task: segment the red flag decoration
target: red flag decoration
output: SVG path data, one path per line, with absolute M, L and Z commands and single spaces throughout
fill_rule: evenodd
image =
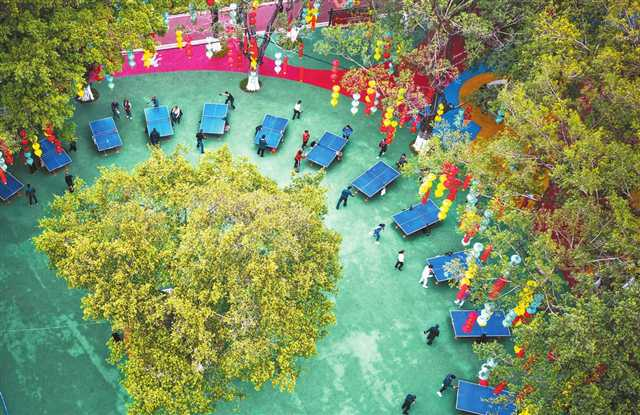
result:
M 0 180 L 5 186 L 7 183 L 7 179 L 4 170 L 0 169 Z

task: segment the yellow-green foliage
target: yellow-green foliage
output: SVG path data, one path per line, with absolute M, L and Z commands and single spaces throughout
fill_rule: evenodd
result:
M 113 361 L 124 372 L 123 384 L 133 399 L 129 414 L 187 414 L 208 412 L 219 399 L 230 400 L 240 395 L 233 385 L 238 380 L 251 382 L 258 388 L 268 381 L 285 390 L 293 389 L 297 375 L 296 358 L 314 355 L 316 341 L 335 320 L 329 295 L 335 294 L 340 272 L 338 256 L 340 236 L 324 227 L 322 217 L 326 213 L 324 190 L 319 187 L 320 175 L 301 177 L 284 189 L 259 174 L 255 167 L 243 159 L 233 160 L 227 148 L 207 154 L 195 168 L 179 154 L 167 156 L 158 150 L 131 173 L 115 168 L 103 169 L 95 184 L 54 200 L 51 215 L 40 222 L 43 233 L 35 239 L 37 248 L 48 255 L 53 266 L 70 287 L 88 291 L 81 304 L 86 318 L 110 320 L 114 330 L 125 332 L 125 344 L 109 342 Z M 171 294 L 162 293 L 161 288 L 174 288 Z

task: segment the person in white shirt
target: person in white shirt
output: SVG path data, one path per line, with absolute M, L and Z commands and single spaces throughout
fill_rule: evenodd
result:
M 397 260 L 395 266 L 394 266 L 396 269 L 401 271 L 403 267 L 405 258 L 404 251 L 405 250 L 402 250 L 398 252 Z
M 298 100 L 296 104 L 294 106 L 292 119 L 295 120 L 296 118 L 300 119 L 301 114 L 302 110 L 302 101 L 300 100 Z
M 423 288 L 428 288 L 428 279 L 434 276 L 433 270 L 433 266 L 431 264 L 427 264 L 423 270 L 419 283 L 422 284 Z

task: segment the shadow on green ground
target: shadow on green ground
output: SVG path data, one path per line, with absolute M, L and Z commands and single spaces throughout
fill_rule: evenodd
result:
M 117 81 L 113 92 L 101 86 L 101 101 L 79 106 L 74 119 L 81 139 L 70 171 L 90 183 L 95 179 L 98 166 L 118 165 L 129 169 L 148 156 L 142 111 L 147 97 L 158 94 L 162 104 L 180 104 L 186 113 L 173 138 L 161 145 L 168 152 L 179 143 L 189 146 L 191 159 L 196 160 L 195 135 L 203 102 L 220 101 L 219 92 L 229 89 L 236 97 L 237 110 L 230 114 L 231 131 L 221 140 L 207 140 L 207 150 L 227 144 L 235 155 L 243 155 L 258 164 L 263 173 L 283 184 L 290 180 L 293 157 L 304 129 L 309 129 L 316 139 L 326 130 L 338 133 L 346 122 L 351 124 L 355 131 L 341 162 L 332 166 L 325 179 L 330 210 L 325 222 L 344 236 L 341 254 L 345 272 L 336 302 L 337 324 L 319 344 L 317 357 L 303 362 L 297 388 L 294 394 L 281 393 L 268 386 L 258 393 L 248 388 L 248 398 L 238 404 L 222 404 L 218 413 L 275 414 L 377 414 L 398 412 L 405 394 L 412 391 L 418 398 L 412 414 L 455 414 L 455 394 L 438 398 L 435 393 L 444 375 L 451 371 L 463 378 L 474 378 L 478 367 L 469 343 L 453 340 L 448 315 L 454 292 L 445 286 L 423 290 L 417 283 L 425 258 L 459 248 L 459 237 L 454 231 L 454 214 L 429 235 L 404 240 L 390 225 L 377 246 L 368 232 L 379 222 L 390 224 L 390 216 L 417 200 L 417 182 L 403 177 L 382 196 L 365 203 L 360 197 L 351 199 L 347 208 L 336 211 L 334 207 L 340 190 L 376 161 L 378 139 L 377 120 L 349 114 L 349 100 L 342 99 L 336 110 L 327 105 L 326 91 L 298 83 L 263 77 L 263 91 L 252 96 L 237 90 L 242 74 L 194 72 L 140 76 Z M 23 167 L 16 168 L 18 178 L 37 187 L 40 204 L 30 209 L 23 195 L 0 207 L 0 277 L 2 322 L 0 384 L 12 414 L 99 414 L 124 414 L 127 395 L 119 386 L 119 372 L 105 362 L 108 324 L 81 320 L 80 291 L 71 291 L 47 267 L 46 257 L 34 251 L 31 239 L 37 232 L 36 224 L 52 197 L 65 191 L 63 175 L 29 175 Z M 135 114 L 133 121 L 122 119 L 117 124 L 125 144 L 120 152 L 105 156 L 97 154 L 89 135 L 88 121 L 110 115 L 109 102 L 131 97 Z M 265 113 L 290 117 L 293 103 L 302 98 L 304 107 L 303 119 L 290 122 L 284 144 L 277 153 L 258 158 L 252 143 L 253 132 Z M 393 163 L 408 147 L 411 136 L 403 130 L 384 158 Z M 424 343 L 422 332 L 431 323 L 439 323 L 444 330 L 434 346 L 429 348 Z M 401 272 L 393 270 L 396 252 L 401 248 L 407 251 L 406 269 Z M 302 173 L 316 170 L 304 161 Z

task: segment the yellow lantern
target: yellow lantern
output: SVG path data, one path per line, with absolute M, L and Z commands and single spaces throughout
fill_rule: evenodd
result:
M 331 99 L 330 104 L 333 106 L 331 107 L 336 107 L 338 103 L 338 100 L 336 99 Z
M 437 122 L 439 122 L 443 119 L 438 115 L 434 117 L 434 121 Z
M 395 120 L 394 119 L 391 123 L 392 127 L 396 128 L 398 126 L 398 122 Z
M 427 176 L 426 180 L 430 182 L 432 182 L 436 179 L 436 175 L 432 173 L 429 173 Z
M 426 181 L 422 183 L 419 189 L 419 194 L 423 195 L 424 194 L 428 192 L 431 188 L 432 186 L 432 182 L 430 182 Z
M 374 80 L 370 80 L 368 83 L 368 85 L 370 88 L 374 88 L 376 86 L 376 82 Z
M 440 211 L 438 214 L 438 219 L 441 220 L 441 221 L 446 219 L 447 215 L 445 212 Z
M 175 34 L 176 38 L 176 43 L 178 48 L 183 48 L 183 39 L 182 34 L 183 34 L 181 30 L 176 30 Z
M 385 112 L 384 118 L 387 120 L 392 120 L 390 119 L 394 116 L 393 115 L 387 112 L 386 114 Z
M 440 208 L 440 210 L 441 212 L 448 213 L 448 212 L 450 208 L 450 207 L 446 205 L 442 205 Z
M 340 88 L 341 89 L 339 85 L 335 85 L 332 87 L 332 91 L 336 93 L 340 92 Z
M 36 150 L 37 150 L 41 148 L 39 143 L 38 142 L 34 142 L 32 145 L 33 149 Z
M 337 92 L 333 92 L 331 95 L 331 96 L 333 99 L 337 99 L 339 97 L 339 93 Z
M 258 8 L 260 3 L 259 0 L 254 0 L 253 3 L 253 8 Z
M 388 127 L 391 123 L 388 119 L 384 119 L 383 121 L 383 125 L 386 127 Z
M 391 107 L 387 107 L 386 110 L 386 112 L 391 113 L 395 112 L 394 111 L 394 108 L 390 106 Z
M 370 87 L 366 90 L 367 95 L 373 95 L 375 93 L 375 89 L 374 89 Z
M 446 199 L 442 202 L 442 206 L 446 206 L 447 208 L 451 207 L 452 203 L 452 201 L 448 199 Z
M 40 149 L 35 150 L 34 148 L 34 153 L 37 157 L 41 157 L 42 155 L 42 150 Z

